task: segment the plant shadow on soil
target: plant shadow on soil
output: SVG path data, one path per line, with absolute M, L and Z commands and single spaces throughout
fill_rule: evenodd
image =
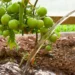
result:
M 52 51 L 51 49 L 50 54 L 45 54 L 43 49 L 41 49 L 39 53 L 37 55 L 35 59 L 35 63 L 32 65 L 30 65 L 30 69 L 27 71 L 26 75 L 75 75 L 75 66 L 74 68 L 75 64 L 75 37 L 69 36 L 65 37 L 59 37 L 61 38 L 57 40 L 56 43 L 55 42 L 52 46 Z M 19 64 L 24 52 L 30 52 L 32 48 L 33 49 L 34 48 L 35 40 L 35 36 L 27 36 L 29 37 L 22 36 L 18 36 L 16 39 L 20 49 L 19 51 L 16 51 L 15 48 L 12 50 L 9 49 L 9 47 L 7 47 L 6 43 L 6 39 L 5 39 L 2 37 L 0 37 L 0 75 L 4 75 L 2 74 L 7 75 L 5 74 L 12 75 L 22 75 L 21 72 L 21 70 L 23 69 L 19 68 Z M 14 64 L 16 64 L 15 66 L 16 66 L 18 70 L 15 69 L 14 71 L 14 68 L 11 68 L 11 71 L 10 69 L 9 71 L 10 68 L 7 67 L 8 66 L 4 67 L 2 66 L 5 65 L 3 66 L 8 65 L 10 67 L 10 66 L 12 67 Z M 9 63 L 10 62 L 12 63 L 13 62 L 12 66 L 7 63 Z M 25 61 L 22 66 L 24 66 L 26 61 Z

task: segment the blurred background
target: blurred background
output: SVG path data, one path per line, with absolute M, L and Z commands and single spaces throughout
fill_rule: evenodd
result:
M 73 10 L 75 10 L 75 0 L 38 0 L 38 2 L 37 6 L 42 6 L 46 7 L 48 11 L 48 15 L 51 16 L 63 16 L 67 14 L 69 12 Z M 31 3 L 34 3 L 36 1 L 34 0 L 30 0 Z M 22 1 L 20 0 L 13 0 L 13 2 L 18 1 Z M 72 15 L 75 16 L 75 14 Z

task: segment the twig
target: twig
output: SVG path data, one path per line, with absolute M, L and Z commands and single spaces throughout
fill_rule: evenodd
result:
M 33 13 L 34 16 L 34 11 L 37 4 L 38 0 L 36 0 L 34 4 Z
M 36 0 L 34 4 L 34 8 L 37 4 L 38 0 Z

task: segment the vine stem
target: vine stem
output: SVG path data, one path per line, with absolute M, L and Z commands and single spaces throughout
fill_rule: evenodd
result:
M 19 15 L 19 21 L 22 26 L 23 22 L 23 16 L 25 16 L 27 22 L 26 11 L 27 3 L 26 5 L 24 4 L 24 0 L 22 0 L 22 3 L 20 4 Z M 22 64 L 26 56 L 27 55 L 23 55 L 23 59 L 22 57 L 20 64 L 19 65 L 20 68 Z M 24 34 L 24 30 L 22 30 L 22 36 Z M 25 10 L 24 9 L 25 6 Z M 25 13 L 23 12 L 25 11 Z
M 38 2 L 38 0 L 36 0 L 34 4 L 33 11 L 33 18 L 35 15 L 35 8 Z M 36 28 L 36 35 L 35 46 L 38 44 L 38 32 Z
M 23 18 L 24 20 L 23 16 L 24 18 L 24 1 L 22 0 L 21 4 L 20 2 L 19 14 L 19 20 L 20 24 L 19 27 L 21 27 L 23 23 Z M 22 30 L 22 36 L 24 31 L 25 30 Z
M 23 24 L 23 18 L 24 8 L 22 3 L 20 3 L 19 14 L 19 19 L 20 25 Z
M 25 74 L 29 67 L 29 65 L 31 61 L 36 55 L 40 50 L 44 43 L 52 34 L 58 25 L 59 25 L 63 22 L 68 18 L 71 17 L 69 16 L 75 12 L 75 10 L 72 11 L 63 17 L 59 20 L 50 28 L 49 29 L 49 30 L 42 38 L 39 42 L 34 49 L 34 51 L 33 49 L 28 60 L 24 68 L 23 75 L 25 75 Z

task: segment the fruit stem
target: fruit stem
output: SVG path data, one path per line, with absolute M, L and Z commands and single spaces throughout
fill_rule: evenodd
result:
M 21 26 L 23 24 L 23 20 L 24 8 L 24 3 L 20 3 L 19 14 L 19 20 Z M 22 34 L 23 36 L 23 32 L 22 30 Z
M 36 35 L 35 46 L 38 44 L 38 31 L 36 29 Z

